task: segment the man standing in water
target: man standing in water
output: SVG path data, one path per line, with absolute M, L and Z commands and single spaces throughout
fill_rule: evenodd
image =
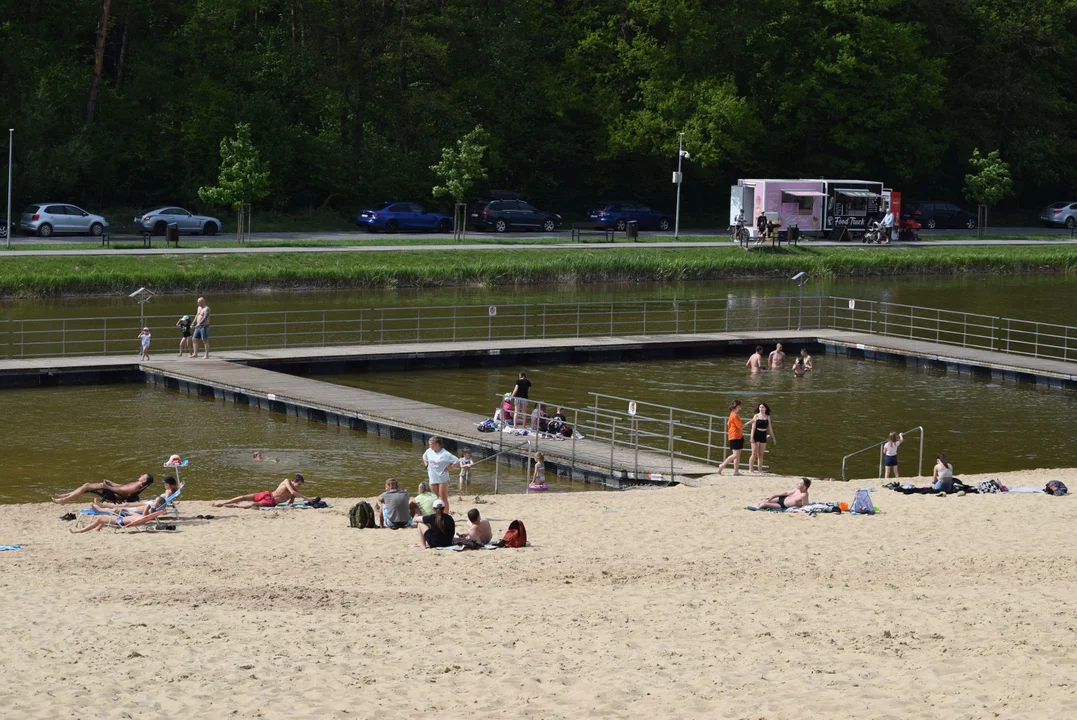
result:
M 800 352 L 802 363 L 804 367 L 804 372 L 813 372 L 813 364 L 812 359 L 808 352 L 806 348 L 802 348 Z
M 752 374 L 758 374 L 762 369 L 762 354 L 764 350 L 762 346 L 757 346 L 754 353 L 745 364 L 749 367 Z
M 198 297 L 197 302 L 198 307 L 193 325 L 192 350 L 190 357 L 197 357 L 198 353 L 198 343 L 200 339 L 205 343 L 205 351 L 204 358 L 208 359 L 210 349 L 209 345 L 210 325 L 210 310 L 203 297 Z
M 786 356 L 783 351 L 783 347 L 781 343 L 776 343 L 776 349 L 769 354 L 769 368 L 772 370 L 784 370 L 784 360 Z

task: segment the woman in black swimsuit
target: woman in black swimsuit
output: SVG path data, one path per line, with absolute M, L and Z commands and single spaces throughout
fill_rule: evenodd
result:
M 765 403 L 759 403 L 758 412 L 752 417 L 750 430 L 752 451 L 749 460 L 749 472 L 751 472 L 755 461 L 757 471 L 762 472 L 763 459 L 769 436 L 776 445 L 776 437 L 773 431 L 773 426 L 769 406 Z

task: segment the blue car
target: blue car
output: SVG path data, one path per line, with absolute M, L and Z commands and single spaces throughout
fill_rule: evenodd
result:
M 665 231 L 669 229 L 672 223 L 669 215 L 652 209 L 645 205 L 630 201 L 604 201 L 599 203 L 590 211 L 588 216 L 590 221 L 602 224 L 618 231 L 625 231 L 628 221 L 636 221 L 640 229 L 654 229 Z
M 417 204 L 408 202 L 384 202 L 378 208 L 371 210 L 363 210 L 356 219 L 357 226 L 365 228 L 371 232 L 380 230 L 390 233 L 401 231 L 451 232 L 453 228 L 453 221 L 451 217 L 429 211 Z

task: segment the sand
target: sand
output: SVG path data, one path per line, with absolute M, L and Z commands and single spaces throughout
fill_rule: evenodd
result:
M 851 500 L 856 487 L 873 484 L 881 515 L 812 517 L 746 512 L 743 506 L 791 485 L 790 479 L 741 477 L 689 488 L 488 497 L 478 507 L 502 530 L 516 516 L 526 521 L 533 548 L 459 553 L 416 549 L 416 532 L 349 529 L 346 514 L 352 500 L 336 499 L 332 510 L 240 511 L 185 501 L 176 532 L 70 535 L 56 505 L 0 506 L 0 543 L 22 543 L 23 550 L 0 553 L 0 658 L 0 716 L 7 718 L 401 718 L 415 715 L 546 718 L 1063 718 L 1077 714 L 1073 675 L 1077 661 L 1077 533 L 1077 499 L 1040 495 L 904 496 L 883 489 L 881 481 L 815 484 L 814 500 Z M 1077 469 L 992 475 L 1015 487 L 1060 479 L 1077 489 Z M 474 503 L 456 504 L 458 516 Z M 209 512 L 215 520 L 188 519 Z

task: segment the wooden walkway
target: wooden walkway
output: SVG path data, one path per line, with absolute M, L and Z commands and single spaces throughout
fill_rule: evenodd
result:
M 445 438 L 450 450 L 468 445 L 479 460 L 504 448 L 504 460 L 522 466 L 537 449 L 544 453 L 551 473 L 614 485 L 673 481 L 714 473 L 715 466 L 660 455 L 621 446 L 613 447 L 600 440 L 552 440 L 479 432 L 475 427 L 484 417 L 445 407 L 240 364 L 219 359 L 180 362 L 143 363 L 142 367 L 149 381 L 187 391 L 251 405 L 423 444 L 432 434 Z

